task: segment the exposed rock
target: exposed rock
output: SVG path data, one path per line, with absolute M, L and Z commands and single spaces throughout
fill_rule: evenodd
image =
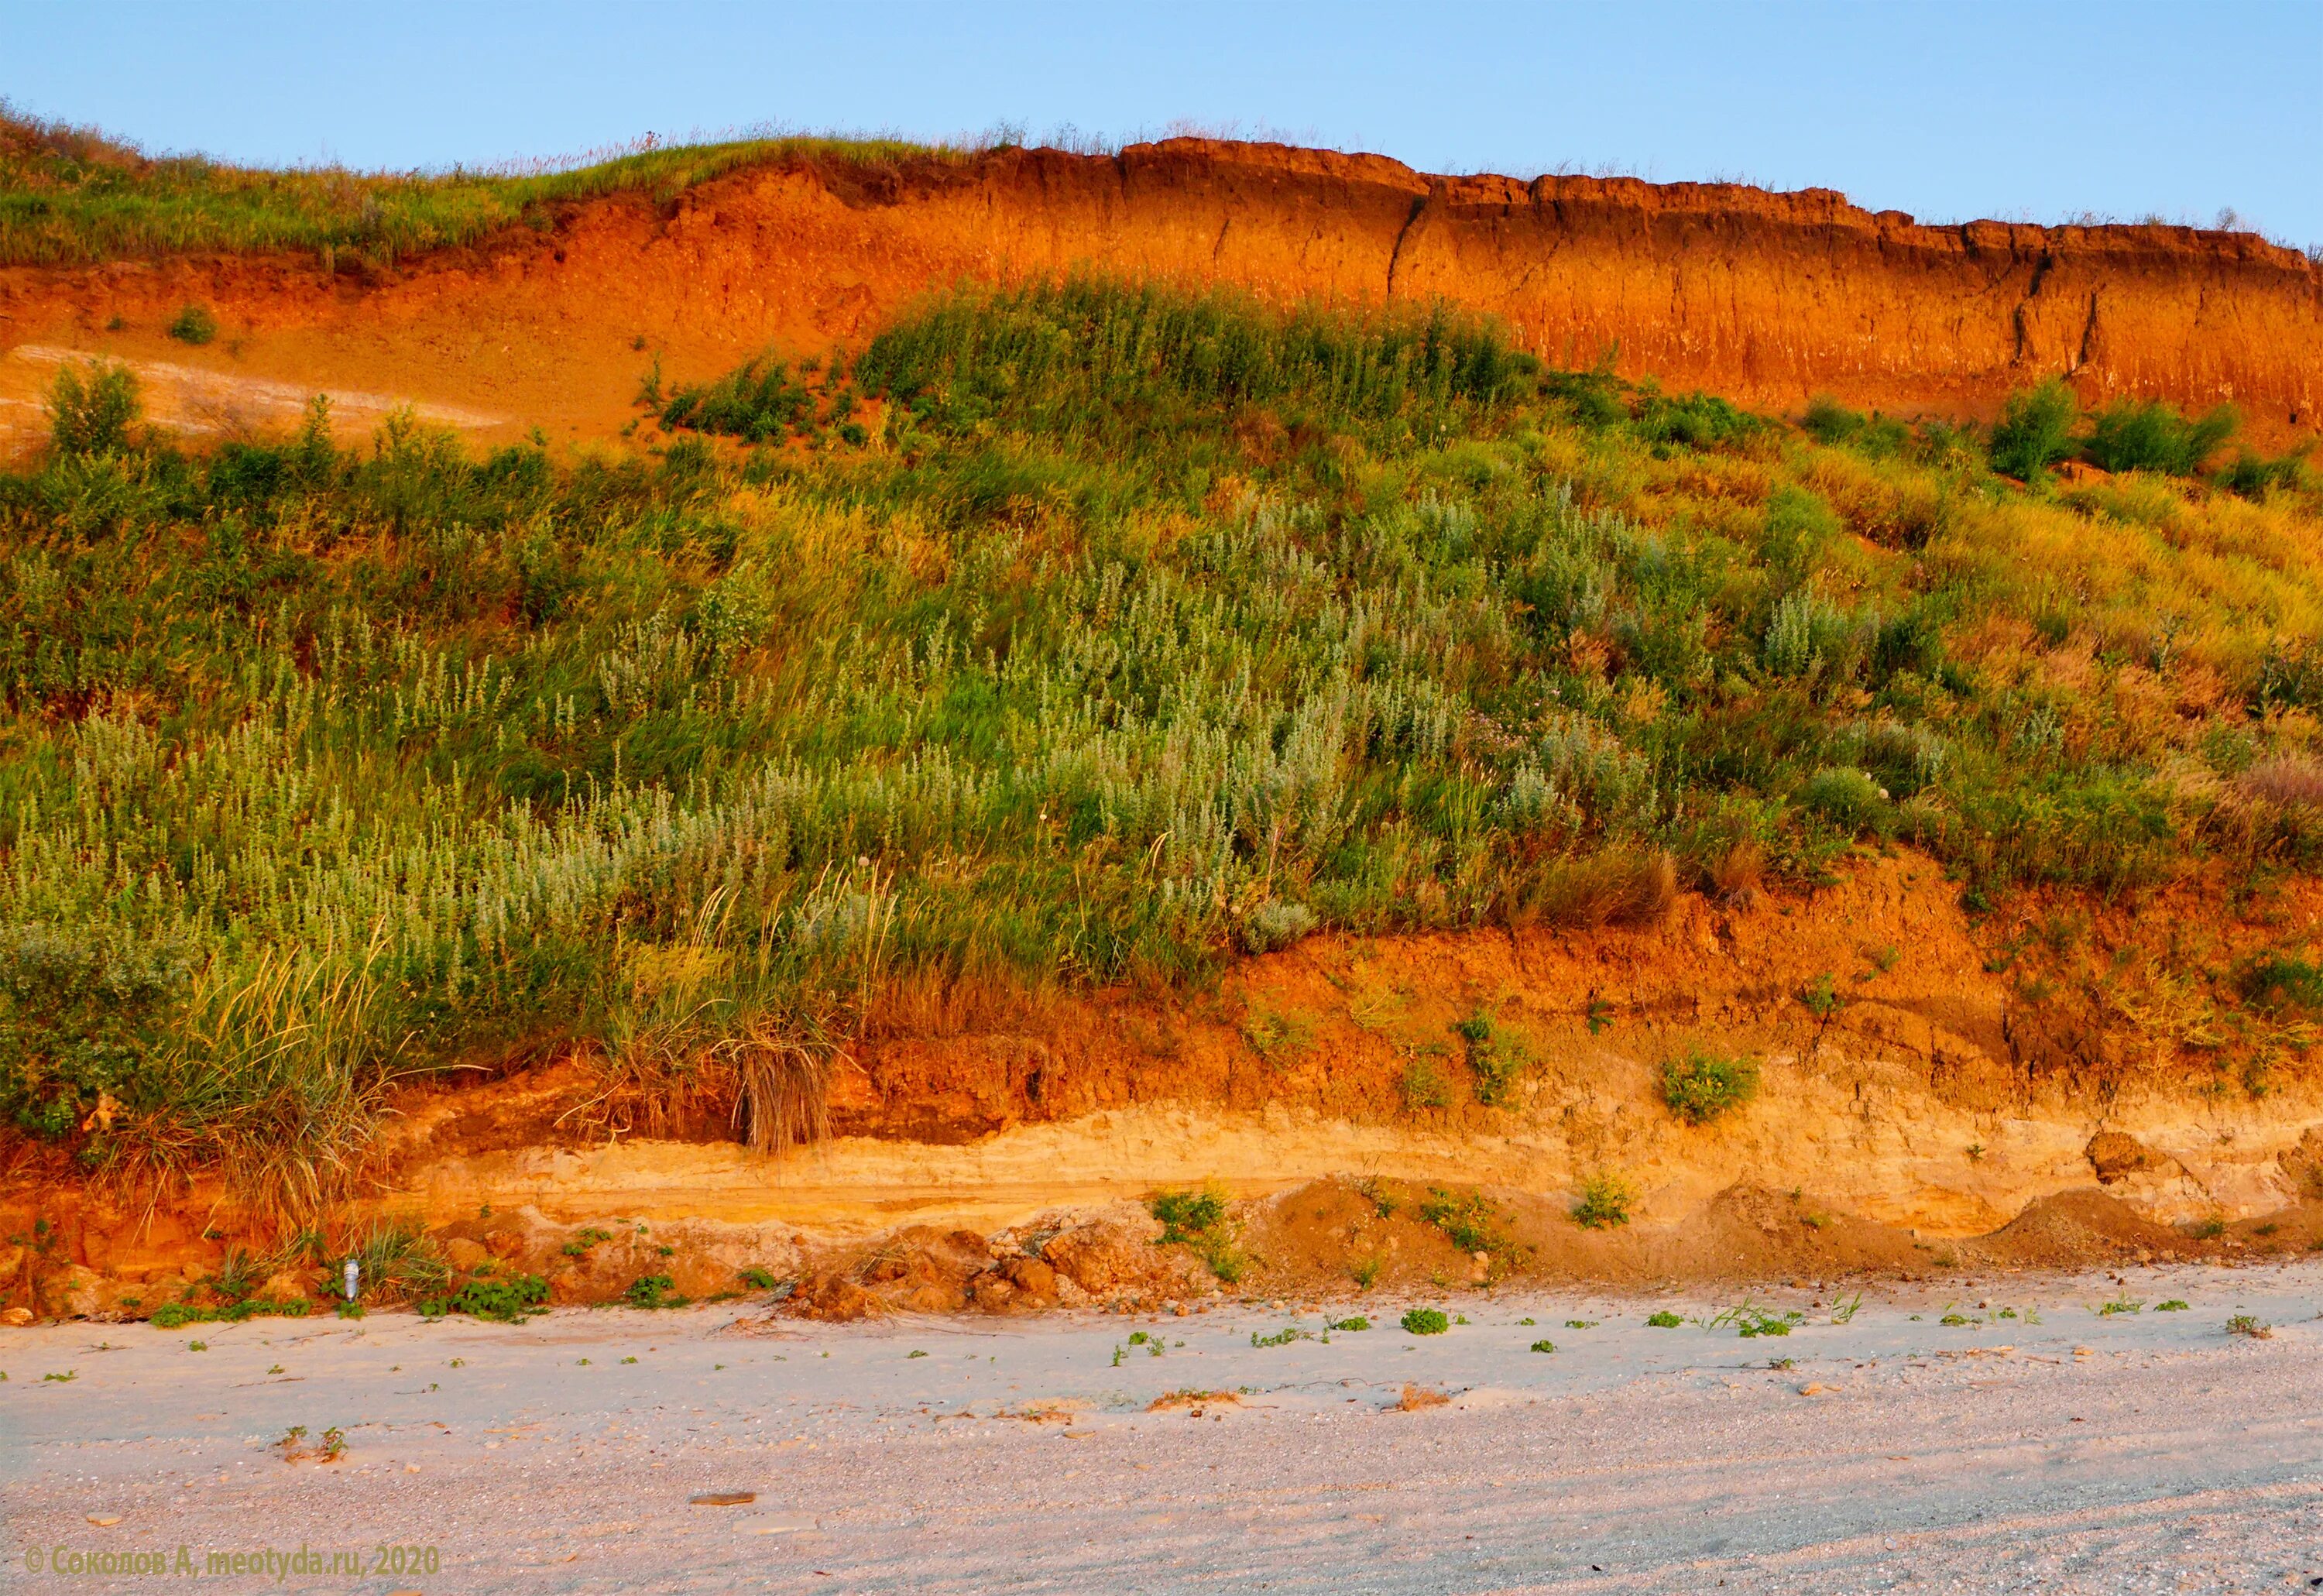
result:
M 271 1275 L 255 1294 L 262 1301 L 284 1302 L 307 1297 L 312 1289 L 313 1275 L 310 1270 L 285 1270 Z
M 2304 1131 L 2298 1143 L 2279 1156 L 2279 1166 L 2291 1185 L 2294 1200 L 2323 1200 L 2323 1127 L 2309 1127 Z M 5 1280 L 5 1273 L 0 1271 L 0 1280 Z
M 869 1293 L 841 1271 L 827 1270 L 810 1277 L 794 1294 L 788 1303 L 789 1311 L 801 1317 L 832 1322 L 851 1322 L 867 1316 L 876 1306 Z
M 1048 1306 L 1055 1300 L 1059 1272 L 1042 1259 L 1019 1256 L 998 1264 L 998 1270 L 1023 1296 L 1028 1306 Z
M 41 1283 L 40 1294 L 50 1312 L 57 1317 L 86 1318 L 97 1314 L 104 1306 L 105 1278 L 96 1270 L 80 1264 L 71 1264 Z
M 1056 1271 L 1095 1297 L 1142 1283 L 1152 1273 L 1155 1249 L 1146 1238 L 1133 1235 L 1121 1226 L 1099 1222 L 1075 1227 L 1050 1240 L 1042 1255 Z
M 2154 1168 L 2165 1161 L 2133 1137 L 2119 1131 L 2102 1131 L 2092 1136 L 2084 1151 L 2100 1184 L 2113 1185 L 2141 1170 Z

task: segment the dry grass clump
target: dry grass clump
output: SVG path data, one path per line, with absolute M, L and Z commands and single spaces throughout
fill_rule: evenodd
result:
M 2323 767 L 2301 756 L 2283 754 L 2263 760 L 2243 772 L 2236 780 L 2237 789 L 2249 799 L 2283 809 L 2313 810 L 2323 806 Z
M 1651 925 L 1664 919 L 1677 897 L 1676 863 L 1666 849 L 1633 852 L 1621 850 L 1548 861 L 1513 889 L 1508 916 L 1513 924 L 1539 923 L 1580 928 Z

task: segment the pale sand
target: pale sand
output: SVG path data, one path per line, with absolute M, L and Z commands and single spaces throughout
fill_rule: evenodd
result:
M 1568 1294 L 1461 1299 L 1469 1325 L 1423 1339 L 1388 1323 L 1407 1303 L 1371 1300 L 1372 1331 L 1254 1349 L 1250 1335 L 1320 1317 L 1239 1306 L 1189 1318 L 958 1319 L 739 1333 L 736 1304 L 666 1313 L 566 1310 L 519 1328 L 391 1316 L 186 1327 L 69 1325 L 0 1333 L 0 1544 L 14 1590 L 152 1590 L 185 1582 L 27 1573 L 28 1553 L 210 1549 L 436 1547 L 436 1573 L 203 1578 L 211 1590 L 1060 1591 L 2163 1591 L 2306 1589 L 2323 1560 L 2323 1265 L 2138 1270 L 2126 1277 L 2145 1312 L 2098 1317 L 2107 1278 L 2005 1280 L 1874 1298 L 1846 1325 L 1816 1309 L 1786 1338 L 1643 1325 L 1657 1307 L 1698 1315 L 1719 1304 Z M 272 1445 L 289 1426 L 344 1427 L 349 1450 L 336 1466 L 287 1465 Z M 1183 1388 L 1249 1388 L 1237 1407 L 1149 1415 L 1155 1395 Z M 1391 1411 L 1406 1381 L 1453 1392 L 1451 1406 Z M 1045 1403 L 1075 1410 L 1066 1424 L 992 1416 Z M 2273 1323 L 2270 1340 L 2226 1335 L 2236 1311 Z M 754 1490 L 748 1506 L 689 1506 L 692 1492 Z M 1162 1357 L 1125 1344 L 1138 1328 L 1167 1339 Z M 1760 1300 L 1805 1309 L 1814 1291 L 1778 1290 Z M 1953 1301 L 1980 1324 L 1938 1323 Z

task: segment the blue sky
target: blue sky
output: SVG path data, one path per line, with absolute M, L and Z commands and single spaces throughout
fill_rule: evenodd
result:
M 1838 187 L 1863 204 L 1937 219 L 2147 216 L 2210 224 L 2223 207 L 2286 243 L 2323 243 L 2323 0 L 1976 4 L 1372 5 L 848 5 L 577 4 L 206 5 L 0 0 L 0 94 L 33 114 L 96 124 L 158 150 L 199 151 L 234 161 L 402 168 L 567 154 L 656 132 L 666 137 L 763 123 L 941 137 L 1013 123 L 1036 139 L 1063 126 L 1116 140 L 1186 123 L 1386 153 L 1430 170 L 1618 170 L 1660 181 L 1733 177 L 1779 188 Z

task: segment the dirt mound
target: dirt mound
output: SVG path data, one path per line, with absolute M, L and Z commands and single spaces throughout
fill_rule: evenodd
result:
M 1700 1253 L 1696 1269 L 1707 1273 L 1721 1270 L 1743 1278 L 1798 1274 L 1824 1276 L 1874 1272 L 1915 1275 L 1931 1270 L 1930 1249 L 1902 1230 L 1844 1212 L 1800 1190 L 1782 1194 L 1758 1186 L 1737 1185 L 1720 1194 L 1704 1211 L 1686 1240 Z
M 1747 1184 L 1731 1187 L 1674 1225 L 1591 1227 L 1576 1223 L 1570 1202 L 1537 1194 L 1458 1185 L 1330 1179 L 1309 1183 L 1242 1209 L 1242 1240 L 1253 1261 L 1249 1285 L 1262 1290 L 1334 1296 L 1374 1287 L 1446 1289 L 1517 1280 L 1637 1283 L 1661 1279 L 1754 1280 L 1796 1275 L 1824 1278 L 1870 1273 L 1915 1277 L 1936 1269 L 1932 1249 L 1904 1231 L 1836 1209 L 1801 1192 L 1786 1195 Z
M 1242 284 L 1271 295 L 1361 303 L 1441 297 L 1497 314 L 1546 359 L 1584 367 L 1611 354 L 1621 372 L 1786 408 L 1819 390 L 1887 409 L 1990 413 L 2008 389 L 2061 371 L 2090 399 L 2128 393 L 2202 407 L 2231 397 L 2262 440 L 2315 427 L 2323 371 L 2323 274 L 2303 256 L 2251 235 L 2155 225 L 2050 228 L 1991 222 L 1927 227 L 1897 212 L 1868 213 L 1830 189 L 1777 194 L 1734 184 L 1652 185 L 1630 179 L 1428 176 L 1391 161 L 1268 145 L 1177 138 L 1100 157 L 1020 150 L 861 174 L 802 161 L 748 169 L 662 205 L 629 195 L 565 206 L 546 234 L 524 228 L 369 277 L 298 257 L 187 259 L 0 271 L 0 335 L 9 343 L 96 349 L 233 375 L 413 399 L 509 418 L 491 436 L 542 426 L 558 439 L 610 436 L 629 421 L 638 379 L 656 362 L 666 378 L 698 378 L 773 342 L 806 353 L 864 339 L 907 300 L 964 276 L 1010 278 L 1087 268 Z M 38 426 L 32 366 L 0 362 L 0 417 L 20 430 Z M 164 329 L 188 301 L 212 306 L 224 331 L 205 351 L 170 343 Z
M 2143 1261 L 2192 1256 L 2203 1251 L 2192 1240 L 2175 1230 L 2145 1218 L 2117 1199 L 2096 1189 L 2069 1190 L 2036 1200 L 2001 1229 L 1971 1243 L 1976 1256 L 1988 1261 L 2017 1266 L 2061 1267 L 2102 1259 Z

